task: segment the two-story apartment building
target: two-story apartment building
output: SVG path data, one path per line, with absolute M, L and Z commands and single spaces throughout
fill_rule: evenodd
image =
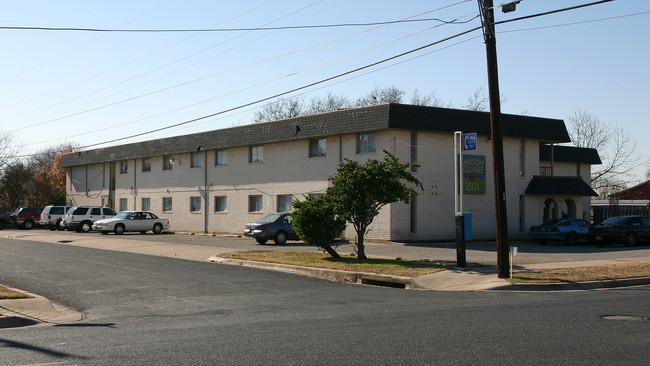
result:
M 473 232 L 476 239 L 495 238 L 494 198 L 489 113 L 397 104 L 382 104 L 191 134 L 71 153 L 63 156 L 61 166 L 67 168 L 67 199 L 71 205 L 108 205 L 118 210 L 137 209 L 150 210 L 169 218 L 174 230 L 216 233 L 241 233 L 246 222 L 252 222 L 269 213 L 290 210 L 292 200 L 325 192 L 340 162 L 351 160 L 383 159 L 384 149 L 406 162 L 417 162 L 420 166 L 412 172 L 422 182 L 424 187 L 410 204 L 397 203 L 386 206 L 375 220 L 367 237 L 373 239 L 404 241 L 455 239 L 454 208 L 454 160 L 453 131 L 474 132 L 478 133 L 477 150 L 463 156 L 467 166 L 464 210 L 473 213 Z M 571 213 L 578 214 L 585 210 L 583 197 L 592 193 L 584 180 L 571 180 L 571 189 L 552 191 L 531 187 L 540 171 L 540 145 L 570 142 L 563 120 L 503 114 L 503 126 L 509 230 L 512 237 L 524 237 L 529 225 L 541 223 L 545 215 L 545 202 L 550 198 L 558 202 L 575 202 L 575 208 Z M 354 232 L 349 228 L 344 235 L 353 240 Z M 590 162 L 585 161 L 580 169 L 588 169 Z

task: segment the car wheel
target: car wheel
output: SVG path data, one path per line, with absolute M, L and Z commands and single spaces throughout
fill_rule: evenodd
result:
M 80 224 L 80 231 L 84 233 L 86 233 L 90 232 L 92 228 L 92 224 L 90 222 L 86 221 L 85 221 Z
M 542 239 L 536 239 L 535 241 L 539 244 L 543 245 L 546 244 L 547 241 Z
M 631 232 L 629 233 L 627 233 L 625 237 L 625 246 L 627 246 L 631 247 L 636 245 L 637 243 L 637 238 L 635 233 Z
M 275 244 L 280 245 L 282 245 L 286 243 L 287 239 L 287 235 L 285 232 L 281 231 L 277 233 L 274 239 Z
M 114 229 L 114 233 L 117 235 L 120 235 L 124 233 L 125 229 L 123 225 L 116 225 Z
M 571 246 L 575 245 L 577 241 L 577 234 L 574 232 L 570 232 L 565 238 L 565 244 Z
M 267 240 L 265 239 L 256 239 L 257 243 L 262 245 L 265 244 L 266 244 Z
M 5 225 L 4 221 L 0 221 L 0 230 L 4 229 Z
M 55 226 L 54 225 L 54 230 L 56 230 L 63 231 L 64 229 L 62 225 L 61 224 L 61 220 L 57 220 Z
M 34 224 L 33 221 L 29 220 L 26 220 L 23 224 L 23 228 L 27 230 L 31 230 L 32 229 Z
M 158 224 L 155 224 L 152 231 L 153 231 L 153 234 L 159 234 L 161 233 L 163 229 L 162 225 Z

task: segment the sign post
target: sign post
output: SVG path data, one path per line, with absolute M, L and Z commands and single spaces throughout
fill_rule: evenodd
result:
M 466 267 L 465 223 L 465 217 L 471 217 L 471 215 L 464 215 L 463 210 L 463 193 L 465 190 L 464 180 L 465 170 L 465 162 L 463 156 L 463 151 L 472 151 L 477 149 L 477 133 L 471 133 L 465 134 L 461 131 L 454 132 L 454 154 L 455 176 L 454 174 L 455 210 L 456 242 L 457 256 L 457 266 L 462 268 Z

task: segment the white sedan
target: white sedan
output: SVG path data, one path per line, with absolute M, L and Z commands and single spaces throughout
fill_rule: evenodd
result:
M 93 230 L 101 232 L 103 234 L 110 232 L 120 235 L 126 231 L 139 232 L 144 233 L 151 230 L 154 234 L 159 234 L 164 230 L 169 229 L 169 220 L 165 218 L 161 218 L 150 212 L 146 211 L 124 211 L 111 218 L 99 220 L 92 225 Z

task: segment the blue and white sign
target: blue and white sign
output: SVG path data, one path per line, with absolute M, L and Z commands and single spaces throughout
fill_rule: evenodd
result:
M 473 151 L 477 149 L 477 133 L 466 133 L 468 134 L 463 134 L 463 151 Z

